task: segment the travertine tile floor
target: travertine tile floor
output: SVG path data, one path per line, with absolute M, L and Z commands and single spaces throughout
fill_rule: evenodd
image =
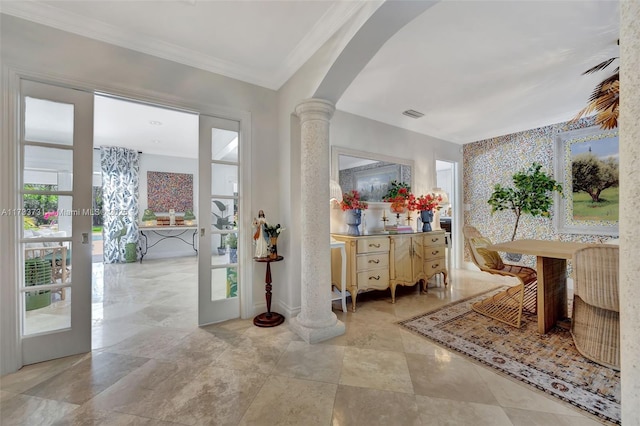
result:
M 346 334 L 317 345 L 308 345 L 289 330 L 286 324 L 270 329 L 255 328 L 249 318 L 201 328 L 196 327 L 196 265 L 194 257 L 134 264 L 97 266 L 94 271 L 93 353 L 28 366 L 16 373 L 0 378 L 0 423 L 4 425 L 406 425 L 598 425 L 574 410 L 397 327 L 396 322 L 504 283 L 504 279 L 470 271 L 453 271 L 449 287 L 433 282 L 427 293 L 420 293 L 416 287 L 402 289 L 394 306 L 385 292 L 358 297 L 358 312 L 342 313 L 336 304 L 334 311 L 346 325 Z

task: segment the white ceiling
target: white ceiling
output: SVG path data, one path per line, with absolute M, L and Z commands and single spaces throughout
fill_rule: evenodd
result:
M 568 120 L 582 109 L 594 87 L 610 70 L 582 77 L 582 72 L 609 57 L 618 56 L 619 6 L 617 1 L 473 1 L 441 1 L 412 21 L 388 41 L 352 83 L 336 105 L 338 109 L 460 144 Z M 277 90 L 328 38 L 362 6 L 362 1 L 207 1 L 197 0 L 113 2 L 97 1 L 1 2 L 2 12 L 215 72 Z M 136 134 L 137 141 L 167 140 L 169 144 L 182 143 L 176 136 Z M 406 108 L 423 112 L 425 116 L 416 120 L 401 115 Z M 128 115 L 120 114 L 117 126 L 126 129 Z M 96 139 L 114 137 L 108 134 L 96 134 Z

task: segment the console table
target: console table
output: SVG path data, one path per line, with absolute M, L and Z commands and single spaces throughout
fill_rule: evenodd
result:
M 196 245 L 198 228 L 195 226 L 160 226 L 146 227 L 140 226 L 139 229 L 140 237 L 139 241 L 140 251 L 140 264 L 149 249 L 155 246 L 162 241 L 169 239 L 176 239 L 192 247 L 197 256 L 198 251 Z M 159 236 L 159 239 L 149 246 L 148 241 L 148 237 L 145 232 L 154 234 Z M 186 238 L 190 237 L 190 241 Z
M 345 243 L 347 259 L 346 286 L 352 298 L 352 311 L 355 312 L 357 292 L 368 290 L 391 290 L 392 303 L 395 303 L 395 290 L 398 285 L 411 286 L 422 282 L 423 290 L 427 291 L 427 280 L 435 275 L 442 274 L 446 286 L 447 282 L 447 268 L 445 252 L 445 231 L 440 231 L 388 234 L 378 234 L 358 236 L 352 236 L 344 234 L 331 234 L 334 239 Z M 335 260 L 332 264 L 332 283 L 339 283 L 344 287 L 344 280 L 341 276 L 341 270 Z

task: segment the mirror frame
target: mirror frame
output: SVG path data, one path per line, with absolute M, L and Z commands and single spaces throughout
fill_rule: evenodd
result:
M 411 173 L 411 182 L 409 183 L 412 189 L 415 187 L 415 173 L 414 160 L 401 158 L 382 154 L 365 151 L 361 151 L 333 145 L 335 146 L 331 146 L 331 179 L 339 183 L 339 156 L 342 155 L 361 158 L 370 160 L 387 162 L 399 164 L 410 167 Z M 384 202 L 369 202 L 370 205 L 384 205 Z

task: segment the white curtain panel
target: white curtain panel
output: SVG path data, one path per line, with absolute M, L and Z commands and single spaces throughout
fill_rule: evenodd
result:
M 137 151 L 119 147 L 110 147 L 100 146 L 103 196 L 103 225 L 104 263 L 125 262 L 125 247 L 127 243 L 135 243 L 138 247 L 138 225 L 137 221 L 139 200 L 139 155 Z

